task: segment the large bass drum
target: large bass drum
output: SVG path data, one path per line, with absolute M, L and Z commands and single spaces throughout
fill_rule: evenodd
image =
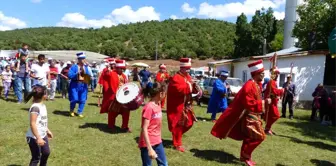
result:
M 137 84 L 133 83 L 126 83 L 119 88 L 116 95 L 116 100 L 126 108 L 131 111 L 137 110 L 142 104 L 144 101 L 144 97 L 140 89 Z

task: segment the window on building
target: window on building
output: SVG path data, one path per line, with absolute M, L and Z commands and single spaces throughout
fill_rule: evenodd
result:
M 282 87 L 283 85 L 287 80 L 287 75 L 289 75 L 289 73 L 281 73 L 279 77 L 279 87 Z M 296 77 L 294 76 L 296 75 L 292 74 L 292 82 L 295 82 L 294 78 Z
M 242 79 L 243 82 L 246 82 L 247 80 L 247 70 L 243 70 Z

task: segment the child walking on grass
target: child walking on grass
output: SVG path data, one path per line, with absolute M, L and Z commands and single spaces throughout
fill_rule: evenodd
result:
M 4 68 L 6 69 L 1 73 L 3 84 L 4 90 L 5 100 L 9 99 L 8 98 L 8 95 L 10 90 L 12 79 L 13 81 L 12 73 L 10 67 L 10 65 L 8 65 Z
M 32 157 L 29 166 L 37 166 L 40 161 L 40 166 L 46 166 L 47 162 L 50 152 L 48 140 L 49 139 L 53 138 L 53 134 L 51 132 L 48 128 L 47 111 L 46 107 L 43 102 L 46 97 L 46 88 L 40 85 L 35 85 L 31 93 L 29 94 L 25 100 L 27 103 L 33 96 L 33 103 L 29 110 L 29 115 L 30 123 L 28 131 L 26 134 L 26 138 L 31 152 Z
M 168 166 L 164 149 L 162 142 L 161 134 L 162 118 L 161 100 L 165 97 L 166 89 L 166 85 L 158 83 L 154 83 L 152 88 L 148 88 L 144 89 L 144 94 L 146 97 L 150 97 L 150 101 L 144 106 L 142 113 L 142 128 L 139 141 L 139 146 L 141 153 L 141 155 L 143 166 L 152 166 L 152 159 L 156 159 L 158 166 Z

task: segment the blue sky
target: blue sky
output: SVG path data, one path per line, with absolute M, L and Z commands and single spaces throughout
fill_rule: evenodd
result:
M 254 11 L 263 7 L 273 7 L 275 11 L 275 16 L 280 19 L 284 17 L 285 0 L 183 0 L 106 0 L 3 0 L 0 10 L 0 30 L 7 30 L 19 28 L 46 26 L 62 26 L 84 28 L 92 27 L 97 28 L 104 26 L 112 26 L 117 24 L 150 20 L 180 19 L 188 17 L 205 18 L 211 18 L 235 22 L 237 15 L 243 12 L 249 16 L 253 15 Z

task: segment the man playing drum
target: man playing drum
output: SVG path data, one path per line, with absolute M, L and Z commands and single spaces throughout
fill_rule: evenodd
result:
M 122 116 L 122 124 L 121 128 L 123 132 L 131 132 L 131 131 L 128 125 L 130 115 L 130 111 L 116 100 L 116 93 L 121 86 L 128 82 L 127 77 L 123 72 L 126 68 L 126 64 L 125 60 L 116 60 L 116 70 L 112 72 L 112 76 L 110 81 L 110 86 L 112 90 L 113 93 L 111 98 L 112 100 L 108 110 L 108 127 L 112 129 L 113 132 L 115 129 L 115 122 L 116 118 L 120 113 Z
M 174 147 L 180 152 L 184 152 L 186 150 L 182 146 L 182 135 L 186 132 L 192 127 L 193 123 L 196 119 L 193 113 L 191 105 L 192 99 L 192 93 L 193 89 L 191 76 L 189 75 L 189 71 L 191 67 L 191 58 L 182 58 L 180 61 L 180 71 L 171 78 L 168 86 L 167 97 L 167 106 L 168 126 L 171 133 L 172 131 L 172 138 Z

